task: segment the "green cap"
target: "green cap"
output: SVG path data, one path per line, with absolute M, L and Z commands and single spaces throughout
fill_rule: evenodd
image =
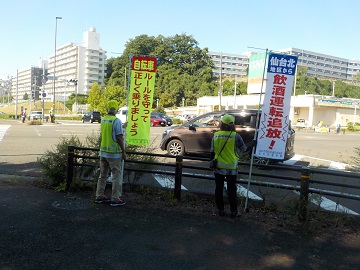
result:
M 221 122 L 228 125 L 229 124 L 233 124 L 235 119 L 234 116 L 227 114 L 226 113 L 223 117 L 222 115 Z
M 110 100 L 109 102 L 108 100 L 107 107 L 109 109 L 116 109 L 117 111 L 118 107 L 118 102 L 115 100 Z

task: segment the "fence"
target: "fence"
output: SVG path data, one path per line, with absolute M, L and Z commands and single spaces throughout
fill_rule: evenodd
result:
M 360 195 L 310 187 L 310 185 L 321 185 L 329 187 L 339 187 L 352 189 L 354 191 L 360 191 L 360 185 L 332 182 L 316 179 L 311 179 L 310 175 L 323 176 L 332 176 L 338 179 L 359 179 L 360 175 L 356 173 L 328 170 L 297 166 L 267 165 L 253 165 L 263 169 L 276 169 L 288 172 L 296 173 L 296 176 L 273 174 L 257 172 L 252 173 L 252 177 L 264 177 L 268 179 L 289 181 L 297 184 L 287 184 L 265 181 L 249 181 L 252 186 L 260 186 L 270 188 L 275 188 L 295 191 L 299 192 L 298 207 L 299 205 L 299 220 L 305 220 L 307 216 L 309 201 L 309 194 L 329 195 L 335 197 L 348 199 L 356 201 L 360 201 Z M 209 159 L 197 157 L 172 156 L 152 153 L 132 152 L 127 152 L 128 157 L 136 156 L 175 159 L 175 163 L 168 163 L 143 160 L 139 160 L 128 158 L 125 162 L 125 166 L 124 170 L 129 172 L 148 173 L 174 176 L 174 198 L 181 201 L 181 188 L 183 178 L 201 179 L 205 180 L 214 181 L 214 176 L 211 174 L 203 174 L 184 172 L 184 169 L 190 170 L 203 171 L 208 173 L 211 171 L 208 167 L 208 163 Z M 91 167 L 93 168 L 97 166 L 95 161 L 99 159 L 98 154 L 99 149 L 72 146 L 68 146 L 67 179 L 66 187 L 69 190 L 74 177 L 74 170 L 78 167 Z M 183 164 L 184 159 L 200 161 L 206 162 L 206 166 L 195 166 Z M 171 167 L 173 171 L 152 169 L 153 166 Z M 237 184 L 247 184 L 249 180 L 238 179 Z M 249 166 L 249 163 L 243 162 L 238 163 L 242 166 Z M 239 171 L 240 174 L 246 174 L 246 171 Z M 139 164 L 143 166 L 129 166 L 130 164 L 134 165 Z M 150 165 L 150 169 L 145 167 Z

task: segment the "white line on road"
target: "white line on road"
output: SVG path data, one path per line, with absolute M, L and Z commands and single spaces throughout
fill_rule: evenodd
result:
M 34 128 L 34 129 L 38 136 L 41 136 L 41 134 L 37 128 Z
M 0 125 L 0 141 L 2 140 L 5 135 L 7 130 L 10 126 L 11 125 Z
M 320 196 L 311 196 L 309 197 L 310 201 L 316 205 L 320 206 L 322 209 L 330 211 L 344 213 L 358 216 L 360 214 L 356 212 L 337 203 L 323 196 L 318 195 Z M 298 195 L 300 195 L 301 194 L 297 191 L 293 191 Z
M 294 165 L 297 161 L 301 160 L 304 156 L 296 154 L 294 154 L 296 155 L 292 158 L 288 160 L 282 162 L 283 164 L 290 165 Z
M 169 188 L 174 188 L 175 184 L 174 177 L 170 176 L 165 177 L 165 176 L 158 174 L 153 174 L 153 175 L 155 179 L 162 187 Z M 187 188 L 182 185 L 181 188 L 183 190 L 187 190 Z
M 347 165 L 347 164 L 336 162 L 331 162 L 330 167 L 329 165 L 328 169 L 333 170 L 345 170 Z
M 237 194 L 243 197 L 246 197 L 247 191 L 248 190 L 239 184 L 237 184 Z M 258 196 L 254 193 L 250 191 L 248 193 L 248 198 L 254 200 L 262 201 L 263 200 L 262 198 Z M 227 188 L 227 184 L 225 181 L 224 186 L 224 188 Z M 240 180 L 244 180 L 246 179 L 242 179 Z

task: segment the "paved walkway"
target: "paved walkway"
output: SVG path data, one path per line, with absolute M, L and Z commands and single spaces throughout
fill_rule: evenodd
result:
M 360 243 L 359 222 L 345 228 L 336 224 L 328 224 L 326 218 L 319 232 L 309 224 L 306 229 L 293 222 L 288 222 L 285 216 L 274 215 L 270 212 L 263 213 L 254 209 L 244 214 L 240 219 L 234 220 L 213 215 L 213 203 L 208 201 L 185 202 L 179 206 L 171 206 L 158 198 L 147 200 L 145 196 L 134 193 L 126 194 L 127 205 L 120 207 L 93 204 L 93 192 L 86 192 L 65 194 L 27 184 L 20 184 L 14 179 L 11 184 L 0 182 L 0 204 L 1 208 L 0 239 L 0 269 L 107 269 L 157 269 L 257 269 L 358 269 L 360 262 Z M 199 212 L 198 204 L 203 206 Z

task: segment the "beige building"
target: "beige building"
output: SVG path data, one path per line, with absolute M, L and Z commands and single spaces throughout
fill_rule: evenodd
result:
M 340 122 L 341 126 L 345 126 L 349 123 L 360 122 L 359 113 L 359 99 L 347 99 L 328 96 L 312 95 L 291 96 L 291 108 L 289 116 L 295 126 L 298 119 L 305 119 L 305 123 L 306 127 L 316 127 L 321 120 L 323 125 L 329 127 L 334 127 L 336 122 Z M 259 104 L 262 104 L 262 100 L 260 100 L 260 95 L 242 95 L 238 96 L 221 96 L 221 105 L 222 109 L 231 109 L 235 108 L 239 109 L 246 108 L 250 109 L 259 107 Z M 196 114 L 199 115 L 208 112 L 214 111 L 219 105 L 220 100 L 219 96 L 204 96 L 197 100 Z M 262 95 L 263 100 L 264 95 Z

